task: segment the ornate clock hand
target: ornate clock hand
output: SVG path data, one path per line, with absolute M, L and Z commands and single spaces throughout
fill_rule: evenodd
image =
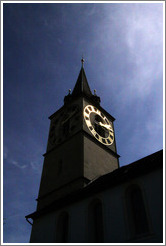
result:
M 98 123 L 101 123 L 96 120 L 94 120 L 94 123 L 98 125 L 101 125 Z
M 99 125 L 103 127 L 112 132 L 113 132 L 113 131 L 110 126 L 111 125 L 104 124 L 101 122 L 99 122 Z

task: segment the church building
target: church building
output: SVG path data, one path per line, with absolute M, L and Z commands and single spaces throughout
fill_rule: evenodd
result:
M 128 165 L 119 167 L 119 156 L 117 152 L 114 125 L 115 118 L 100 105 L 100 97 L 92 93 L 87 80 L 84 68 L 84 59 L 82 59 L 82 66 L 73 91 L 69 90 L 69 94 L 64 97 L 64 105 L 49 117 L 50 123 L 46 153 L 44 155 L 44 160 L 36 211 L 26 216 L 26 220 L 32 225 L 30 243 L 163 243 L 163 151 L 161 150 Z

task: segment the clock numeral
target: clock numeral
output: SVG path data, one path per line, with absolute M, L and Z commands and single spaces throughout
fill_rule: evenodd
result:
M 108 139 L 107 138 L 107 143 L 110 144 L 112 142 Z
M 96 131 L 92 128 L 92 129 L 91 131 L 94 136 L 96 133 Z
M 89 117 L 85 116 L 85 119 L 89 121 Z
M 102 138 L 99 134 L 99 141 L 102 142 Z
M 99 139 L 99 135 L 97 134 L 94 136 L 98 139 Z
M 103 113 L 101 111 L 101 115 L 103 119 L 105 117 Z
M 102 139 L 102 142 L 105 143 L 106 143 L 106 141 L 103 137 Z
M 101 116 L 101 112 L 97 109 L 97 114 Z
M 90 107 L 87 108 L 91 111 L 92 111 L 92 108 Z
M 89 129 L 91 127 L 93 129 L 91 124 L 90 121 L 86 121 L 86 123 Z
M 105 116 L 105 120 L 108 125 L 109 123 L 109 122 Z
M 88 115 L 89 113 L 89 112 L 87 108 L 85 111 Z

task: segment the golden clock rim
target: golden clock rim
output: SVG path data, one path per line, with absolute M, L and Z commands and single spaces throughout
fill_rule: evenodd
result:
M 99 134 L 98 134 L 94 128 L 91 123 L 90 118 L 91 117 L 89 117 L 91 113 L 94 113 L 102 117 L 103 119 L 102 115 L 101 115 L 97 113 L 99 110 L 100 114 L 102 112 L 96 107 L 92 105 L 88 105 L 84 107 L 84 115 L 84 119 L 89 130 L 98 141 L 105 145 L 112 145 L 114 141 L 114 134 L 112 135 L 111 136 L 110 131 L 108 137 L 106 138 L 103 137 Z M 85 111 L 88 107 L 92 107 L 93 109 L 96 108 L 97 110 L 97 112 L 95 111 L 90 112 L 89 114 L 85 112 Z M 109 139 L 110 143 L 105 143 L 97 138 L 96 135 L 100 136 L 100 138 L 105 140 L 105 141 Z M 85 117 L 88 117 L 89 119 L 90 125 L 88 124 L 87 123 L 88 120 Z M 109 123 L 109 125 L 110 125 L 113 132 L 114 132 L 113 129 L 112 125 Z M 107 120 L 108 122 L 110 122 L 104 114 L 102 113 Z M 93 128 L 91 131 L 90 127 L 92 127 Z M 112 136 L 113 138 L 113 139 L 111 138 Z M 103 120 L 105 120 L 104 118 Z

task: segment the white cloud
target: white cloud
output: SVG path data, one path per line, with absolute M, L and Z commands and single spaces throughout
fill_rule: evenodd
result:
M 130 88 L 134 87 L 140 95 L 146 96 L 150 92 L 151 88 L 156 82 L 156 78 L 162 74 L 162 30 L 162 16 L 161 18 L 162 10 L 158 4 L 157 6 L 149 4 L 149 8 L 144 8 L 142 4 L 136 4 L 135 8 L 129 12 L 126 22 L 126 34 L 125 39 L 128 46 L 129 52 L 129 56 L 132 62 L 135 66 L 133 76 L 130 81 Z
M 3 152 L 3 159 L 7 161 L 8 163 L 17 167 L 21 169 L 25 169 L 25 168 L 29 166 L 24 164 L 24 165 L 21 164 L 13 158 L 11 156 L 7 147 L 5 146 L 4 145 Z
M 96 26 L 94 27 L 92 32 L 93 42 L 93 46 L 90 47 L 89 54 L 94 53 L 92 57 L 94 58 L 96 50 L 100 48 L 100 52 L 103 53 L 104 61 L 99 62 L 99 69 L 104 72 L 104 77 L 108 78 L 102 85 L 103 88 L 108 90 L 108 86 L 110 86 L 110 77 L 116 78 L 116 83 L 115 88 L 120 86 L 122 94 L 126 91 L 130 93 L 130 98 L 135 98 L 135 94 L 143 98 L 150 94 L 153 87 L 162 86 L 162 69 L 163 49 L 162 51 L 163 34 L 162 3 L 128 3 L 120 4 L 116 4 L 107 4 L 103 5 L 105 14 L 103 14 L 100 22 L 96 22 Z M 100 79 L 103 80 L 103 75 Z M 159 82 L 159 85 L 155 84 Z M 119 94 L 119 87 L 118 92 Z
M 127 14 L 125 12 L 126 24 L 126 41 L 130 48 L 137 52 L 137 48 L 141 49 L 142 51 L 150 46 L 154 45 L 158 46 L 161 44 L 162 40 L 162 11 L 161 4 L 144 4 L 146 5 L 138 4 L 134 4 Z
M 40 161 L 36 162 L 38 161 L 31 161 L 30 164 L 32 169 L 39 174 L 41 174 L 41 165 Z
M 119 79 L 121 89 L 120 95 L 121 94 L 124 103 L 131 103 L 131 100 L 138 98 L 141 100 L 148 96 L 152 93 L 154 96 L 154 91 L 156 88 L 156 93 L 155 98 L 159 97 L 162 90 L 162 75 L 163 63 L 162 65 L 163 52 L 162 48 L 163 36 L 162 4 L 153 4 L 136 3 L 134 4 L 122 4 L 118 10 L 115 14 L 116 19 L 113 17 L 113 23 L 117 29 L 115 33 L 123 33 L 123 36 L 120 36 L 119 47 L 116 47 L 116 50 L 121 50 L 123 54 L 125 48 L 127 57 L 119 56 L 119 66 L 121 65 L 123 68 L 124 76 L 126 70 L 128 72 L 124 78 L 121 75 Z M 120 45 L 122 41 L 124 43 Z M 119 24 L 116 23 L 118 20 Z M 118 66 L 117 69 L 118 72 Z
M 17 167 L 23 169 L 27 167 L 27 165 L 20 165 L 17 161 L 13 160 L 9 160 L 10 164 L 12 164 Z

